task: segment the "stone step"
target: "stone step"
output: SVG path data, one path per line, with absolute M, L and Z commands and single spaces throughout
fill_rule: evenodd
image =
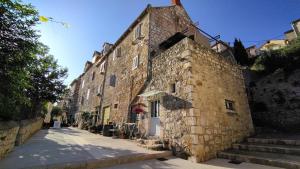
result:
M 113 157 L 108 157 L 99 159 L 95 159 L 84 161 L 80 161 L 68 162 L 57 164 L 42 165 L 42 164 L 38 166 L 32 166 L 28 168 L 22 168 L 25 169 L 80 169 L 96 169 L 102 168 L 109 167 L 122 164 L 131 163 L 140 161 L 156 159 L 161 158 L 167 158 L 172 156 L 172 152 L 170 151 L 160 151 L 160 152 L 145 154 L 135 154 L 123 156 Z
M 233 150 L 230 150 L 219 153 L 218 154 L 218 158 L 223 158 L 231 160 L 243 162 L 247 162 L 265 165 L 277 167 L 292 169 L 300 169 L 300 156 L 283 154 L 277 153 L 269 153 L 261 152 L 249 151 Z
M 161 144 L 161 141 L 159 140 L 144 140 L 144 143 L 149 145 L 160 144 Z
M 245 150 L 250 151 L 265 152 L 276 153 L 287 154 L 296 155 L 300 155 L 300 146 L 284 145 L 279 145 L 267 144 L 247 143 L 244 143 L 240 144 L 233 144 L 233 149 L 238 150 Z
M 148 145 L 142 144 L 138 144 L 138 146 L 148 149 L 157 151 L 161 151 L 165 150 L 164 145 L 162 144 L 156 144 Z
M 284 145 L 291 145 L 300 146 L 300 140 L 292 139 L 281 139 L 275 138 L 277 139 L 271 138 L 248 138 L 247 141 L 249 143 L 267 144 L 271 144 Z

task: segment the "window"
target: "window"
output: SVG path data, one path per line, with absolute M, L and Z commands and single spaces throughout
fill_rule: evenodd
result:
M 84 87 L 85 81 L 83 79 L 82 84 L 82 89 Z
M 151 102 L 151 117 L 159 117 L 160 113 L 159 108 L 160 110 L 160 101 L 159 100 Z
M 98 85 L 97 94 L 100 94 L 100 89 L 101 85 Z
M 81 100 L 81 105 L 85 104 L 84 103 L 84 97 L 82 95 Z
M 231 110 L 234 111 L 234 102 L 230 100 L 225 100 L 225 105 L 227 110 Z
M 172 83 L 170 86 L 170 91 L 171 93 L 175 93 L 176 91 L 176 83 Z
M 116 58 L 117 57 L 121 57 L 121 47 L 119 47 L 114 50 L 113 59 L 114 61 Z
M 118 108 L 118 104 L 114 104 L 114 108 L 117 109 Z
M 92 82 L 94 80 L 95 76 L 95 72 L 93 72 L 92 75 Z
M 108 82 L 110 82 L 110 86 L 115 87 L 116 81 L 116 76 L 115 75 L 111 75 L 110 77 L 110 81 Z
M 142 34 L 141 36 L 141 28 L 142 24 L 138 24 L 135 30 L 135 32 L 134 36 L 135 40 L 141 38 Z
M 88 89 L 87 92 L 87 101 L 89 99 L 90 91 L 90 89 Z
M 105 60 L 102 64 L 101 62 L 100 69 L 100 73 L 103 74 L 105 73 Z
M 133 63 L 132 70 L 136 69 L 137 67 L 138 69 L 139 63 L 139 55 L 135 56 L 133 59 Z

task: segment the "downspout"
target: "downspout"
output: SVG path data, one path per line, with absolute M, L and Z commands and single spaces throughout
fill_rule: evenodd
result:
M 103 108 L 104 92 L 105 85 L 107 72 L 108 62 L 108 55 L 106 55 L 104 59 L 105 65 L 104 63 L 105 72 L 104 70 L 104 75 L 102 83 L 101 95 L 99 96 L 101 96 L 99 105 L 99 109 L 97 119 L 98 122 L 99 118 L 99 114 L 101 114 Z M 103 123 L 103 115 L 104 117 L 103 113 L 101 118 L 102 120 L 102 125 Z

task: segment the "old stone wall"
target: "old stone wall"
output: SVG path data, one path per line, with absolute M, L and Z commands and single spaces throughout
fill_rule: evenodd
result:
M 207 38 L 199 32 L 196 28 L 191 25 L 193 23 L 192 21 L 183 7 L 177 6 L 172 6 L 168 7 L 154 7 L 151 9 L 150 20 L 150 45 L 151 51 L 159 51 L 159 44 L 160 44 L 167 39 L 175 34 L 175 33 L 180 32 L 187 31 L 184 33 L 188 36 L 193 35 L 195 40 L 196 41 L 200 44 L 201 44 L 207 47 L 210 47 L 210 45 Z
M 0 159 L 1 159 L 7 155 L 8 153 L 12 151 L 15 145 L 20 145 L 22 144 L 34 134 L 41 129 L 43 123 L 43 119 L 41 118 L 35 118 L 37 119 L 23 120 L 19 123 L 12 121 L 7 122 L 1 121 L 0 124 Z
M 103 108 L 107 108 L 110 109 L 110 117 L 109 121 L 114 122 L 126 122 L 129 118 L 128 116 L 129 106 L 132 101 L 137 95 L 143 86 L 145 82 L 147 77 L 148 55 L 149 28 L 149 14 L 146 14 L 140 21 L 124 39 L 120 43 L 116 48 L 121 48 L 121 56 L 117 57 L 114 57 L 114 51 L 109 54 L 107 62 L 108 62 L 106 76 L 104 92 Z M 135 39 L 134 36 L 135 30 L 141 23 L 141 36 L 139 39 Z M 133 68 L 133 62 L 135 57 L 139 56 L 138 57 L 139 63 L 137 68 Z M 115 84 L 113 87 L 110 83 L 113 75 L 115 78 Z
M 37 119 L 23 120 L 21 121 L 19 125 L 19 128 L 18 133 L 16 139 L 16 145 L 20 145 L 22 144 L 27 140 L 34 134 L 41 129 L 43 123 L 43 119 L 41 118 L 35 118 Z
M 256 81 L 251 83 L 251 88 L 250 93 L 251 97 L 252 113 L 254 124 L 259 127 L 263 127 L 277 129 L 292 132 L 296 130 L 300 132 L 300 70 L 297 70 L 287 75 L 283 70 L 277 70 L 277 71 Z
M 142 129 L 148 136 L 151 126 L 150 102 L 156 100 L 160 100 L 161 104 L 160 111 L 160 137 L 169 142 L 170 148 L 178 155 L 198 162 L 207 160 L 216 156 L 217 152 L 231 147 L 233 143 L 241 141 L 253 132 L 253 127 L 244 84 L 242 73 L 238 66 L 233 64 L 205 47 L 188 38 L 186 38 L 181 41 L 159 55 L 153 57 L 153 79 L 144 93 L 155 91 L 161 91 L 165 93 L 159 96 L 142 97 L 139 101 L 144 103 L 146 106 L 141 123 Z M 230 100 L 234 102 L 234 111 L 227 110 L 225 106 L 225 100 Z M 171 90 L 174 83 L 175 85 L 175 92 Z
M 160 96 L 153 96 L 145 98 L 141 98 L 139 101 L 144 103 L 147 106 L 143 114 L 143 125 L 146 133 L 144 134 L 149 135 L 149 131 L 151 126 L 150 121 L 151 116 L 150 109 L 150 101 L 160 100 L 161 105 L 160 110 L 160 130 L 161 128 L 160 135 L 161 138 L 169 138 L 178 139 L 184 136 L 181 135 L 188 135 L 190 130 L 186 125 L 188 125 L 187 123 L 186 114 L 190 111 L 192 107 L 192 103 L 191 86 L 188 84 L 191 73 L 189 68 L 190 64 L 188 57 L 188 51 L 185 50 L 186 48 L 184 43 L 179 43 L 174 46 L 168 50 L 154 57 L 152 62 L 153 64 L 153 68 L 152 79 L 146 90 L 143 92 L 145 93 L 153 91 L 158 91 L 165 92 Z M 171 84 L 175 85 L 175 92 L 171 91 Z
M 215 157 L 217 152 L 231 147 L 233 143 L 242 141 L 246 137 L 253 133 L 253 127 L 243 76 L 240 67 L 228 61 L 213 51 L 197 44 L 190 40 L 188 40 L 189 48 L 192 54 L 192 75 L 191 82 L 193 86 L 192 92 L 193 96 L 193 108 L 192 117 L 194 124 L 191 128 L 191 134 L 193 135 L 192 148 L 192 153 L 196 156 L 195 161 L 203 161 Z M 229 100 L 232 104 L 232 109 L 226 108 L 225 100 Z
M 79 112 L 88 112 L 93 113 L 91 112 L 96 112 L 96 107 L 100 105 L 100 98 L 98 94 L 100 92 L 101 86 L 103 80 L 103 76 L 100 72 L 100 68 L 94 63 L 81 77 L 81 84 L 79 87 Z
M 0 122 L 0 159 L 1 159 L 10 152 L 12 151 L 15 145 L 16 137 L 19 129 L 19 125 L 15 122 L 9 121 L 11 122 Z

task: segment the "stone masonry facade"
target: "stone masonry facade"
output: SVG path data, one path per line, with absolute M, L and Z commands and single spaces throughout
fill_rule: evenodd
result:
M 71 83 L 71 110 L 78 116 L 85 111 L 94 114 L 96 124 L 121 123 L 134 122 L 138 124 L 141 134 L 146 137 L 151 136 L 157 137 L 170 143 L 168 147 L 176 153 L 184 153 L 192 160 L 198 162 L 207 160 L 216 156 L 217 152 L 231 147 L 232 143 L 241 141 L 253 132 L 252 120 L 246 95 L 244 80 L 239 66 L 210 49 L 209 39 L 199 32 L 178 0 L 173 5 L 164 7 L 153 7 L 149 5 L 114 44 L 104 43 L 102 51 L 94 53 L 92 62 L 87 62 L 83 73 Z

